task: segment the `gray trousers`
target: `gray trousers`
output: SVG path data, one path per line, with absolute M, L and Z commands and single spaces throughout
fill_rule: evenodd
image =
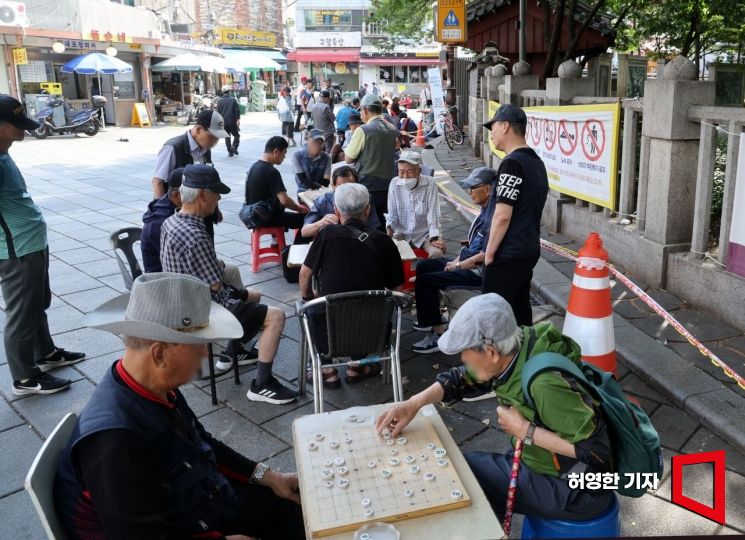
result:
M 48 274 L 49 260 L 49 252 L 47 248 L 14 259 L 0 260 L 0 285 L 6 306 L 6 321 L 4 337 L 4 344 L 10 372 L 14 380 L 24 380 L 40 373 L 35 360 L 43 358 L 53 352 L 55 347 L 50 335 L 46 312 L 51 302 L 51 293 Z

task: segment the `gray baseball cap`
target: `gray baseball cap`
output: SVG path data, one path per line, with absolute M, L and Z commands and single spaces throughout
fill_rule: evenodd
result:
M 378 95 L 370 94 L 366 94 L 361 101 L 361 107 L 367 107 L 371 105 L 377 105 L 382 107 L 382 102 Z
M 505 339 L 514 334 L 517 328 L 517 324 L 511 307 L 504 298 L 494 293 L 490 293 L 477 296 L 467 301 L 457 312 L 450 322 L 448 330 L 439 339 L 437 345 L 442 352 L 450 355 L 459 353 L 464 350 L 484 344 L 492 344 Z
M 486 184 L 490 184 L 495 180 L 497 173 L 495 169 L 488 167 L 479 167 L 472 170 L 469 176 L 460 182 L 460 184 L 463 189 L 474 188 Z
M 307 136 L 308 139 L 322 140 L 326 139 L 323 131 L 319 129 L 315 128 L 308 131 Z
M 401 152 L 398 162 L 405 162 L 417 166 L 421 166 L 421 155 L 414 151 L 406 150 Z

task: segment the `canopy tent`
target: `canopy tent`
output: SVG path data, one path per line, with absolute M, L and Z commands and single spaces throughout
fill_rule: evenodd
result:
M 191 53 L 185 53 L 153 65 L 151 69 L 156 72 L 188 72 L 201 71 L 209 73 L 226 73 L 229 71 L 224 59 L 212 56 L 202 56 Z
M 246 50 L 237 50 L 225 49 L 223 51 L 229 64 L 238 71 L 256 71 L 260 70 L 269 71 L 275 71 L 283 69 L 281 65 L 272 59 L 256 51 Z

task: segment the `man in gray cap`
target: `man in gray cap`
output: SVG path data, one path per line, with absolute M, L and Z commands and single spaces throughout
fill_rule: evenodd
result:
M 301 539 L 305 537 L 296 474 L 277 472 L 236 452 L 206 431 L 178 388 L 192 381 L 207 353 L 207 343 L 238 338 L 244 333 L 240 322 L 226 309 L 211 300 L 210 287 L 195 277 L 164 272 L 142 275 L 135 280 L 130 292 L 102 305 L 87 317 L 87 326 L 122 336 L 125 348 L 122 358 L 109 366 L 79 418 L 59 463 L 53 490 L 57 514 L 70 538 L 190 538 L 203 537 L 245 540 L 247 536 L 266 538 Z
M 272 374 L 272 368 L 285 322 L 285 315 L 280 309 L 259 303 L 260 293 L 245 289 L 238 290 L 225 282 L 225 264 L 218 260 L 214 247 L 206 232 L 205 218 L 211 215 L 222 195 L 230 192 L 230 188 L 221 182 L 219 175 L 213 167 L 206 165 L 190 165 L 185 167 L 181 189 L 182 209 L 163 223 L 161 231 L 161 263 L 164 271 L 188 274 L 198 278 L 211 287 L 213 300 L 230 310 L 242 324 L 244 332 L 240 338 L 231 340 L 225 350 L 225 355 L 233 362 L 243 365 L 253 362 L 243 345 L 262 330 L 256 375 L 247 394 L 249 400 L 280 404 L 288 403 L 296 399 L 296 393 L 281 384 Z
M 469 288 L 480 289 L 482 282 L 481 268 L 483 264 L 486 232 L 490 224 L 485 219 L 485 211 L 496 176 L 496 170 L 486 167 L 480 167 L 473 170 L 469 176 L 460 185 L 466 190 L 475 205 L 481 206 L 481 212 L 471 225 L 468 235 L 468 244 L 462 248 L 457 258 L 432 258 L 419 261 L 416 268 L 415 295 L 416 300 L 417 322 L 414 326 L 414 330 L 430 333 L 422 340 L 413 344 L 413 351 L 420 354 L 427 354 L 439 352 L 438 339 L 447 329 L 442 320 L 440 309 L 440 291 L 449 288 Z M 464 402 L 491 397 L 493 393 L 472 393 L 464 397 Z
M 393 169 L 395 158 L 395 154 L 399 146 L 399 136 L 397 128 L 385 121 L 383 117 L 384 109 L 380 98 L 374 94 L 369 94 L 362 97 L 360 113 L 361 118 L 365 124 L 356 129 L 353 134 L 350 142 L 344 152 L 346 163 L 354 163 L 360 176 L 360 183 L 367 187 L 372 196 L 379 220 L 381 224 L 385 223 L 385 213 L 387 213 L 388 191 L 391 179 L 395 176 Z
M 326 136 L 322 130 L 314 128 L 308 131 L 305 147 L 295 152 L 292 157 L 293 170 L 299 193 L 309 190 L 314 190 L 324 187 L 328 187 L 331 175 L 331 158 L 324 150 L 324 143 Z
M 482 125 L 490 130 L 492 139 L 496 148 L 506 153 L 497 172 L 497 183 L 492 192 L 488 209 L 490 225 L 486 248 L 483 293 L 494 292 L 504 297 L 511 305 L 518 323 L 522 325 L 529 325 L 533 321 L 529 295 L 533 269 L 540 255 L 540 224 L 542 212 L 548 194 L 548 182 L 546 169 L 541 159 L 525 141 L 527 118 L 522 108 L 507 103 L 498 109 L 493 119 Z
M 320 130 L 324 135 L 324 149 L 326 153 L 330 153 L 335 141 L 335 122 L 336 118 L 333 111 L 331 94 L 327 89 L 320 92 L 320 100 L 312 106 L 311 113 L 313 118 L 314 128 Z
M 564 336 L 550 323 L 541 323 L 533 327 L 517 325 L 511 308 L 505 299 L 492 292 L 472 298 L 454 316 L 449 328 L 439 339 L 439 348 L 446 354 L 460 354 L 463 364 L 438 375 L 434 384 L 403 402 L 394 405 L 376 419 L 376 431 L 389 430 L 394 438 L 400 434 L 425 404 L 459 401 L 469 387 L 493 388 L 498 398 L 497 416 L 499 428 L 512 437 L 512 441 L 523 440 L 522 463 L 518 479 L 514 511 L 529 516 L 577 521 L 591 519 L 605 512 L 613 502 L 615 496 L 611 491 L 601 490 L 587 491 L 569 487 L 568 472 L 611 472 L 611 451 L 607 427 L 599 403 L 584 390 L 575 379 L 557 371 L 547 371 L 535 376 L 529 389 L 534 405 L 529 405 L 522 390 L 521 376 L 525 365 L 536 355 L 549 351 L 564 356 L 579 366 L 581 355 L 579 347 L 571 338 Z M 503 519 L 513 460 L 513 450 L 506 453 L 470 452 L 464 456 L 498 517 Z

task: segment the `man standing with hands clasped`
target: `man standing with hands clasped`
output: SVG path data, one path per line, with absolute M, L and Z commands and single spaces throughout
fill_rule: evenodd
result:
M 492 191 L 485 219 L 491 222 L 485 254 L 485 264 L 482 293 L 498 293 L 511 305 L 518 325 L 529 325 L 533 321 L 529 295 L 533 269 L 540 255 L 540 221 L 548 190 L 548 181 L 545 167 L 541 159 L 525 142 L 527 118 L 522 108 L 507 103 L 500 107 L 491 121 L 482 125 L 490 130 L 495 147 L 506 153 L 498 169 L 495 187 Z

